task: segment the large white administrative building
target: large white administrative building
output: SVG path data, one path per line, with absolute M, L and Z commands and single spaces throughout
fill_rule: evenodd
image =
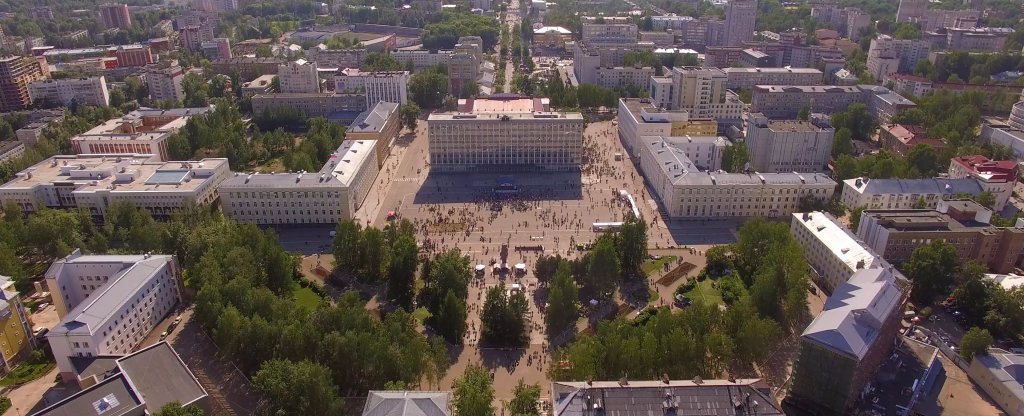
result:
M 218 185 L 230 176 L 228 160 L 223 158 L 209 158 L 196 161 L 162 162 L 153 154 L 124 154 L 102 155 L 91 154 L 87 155 L 60 155 L 49 158 L 20 172 L 10 181 L 0 186 L 0 204 L 15 203 L 26 216 L 44 208 L 85 208 L 97 219 L 105 218 L 107 207 L 117 201 L 131 201 L 138 207 L 148 210 L 157 219 L 167 218 L 173 213 L 191 204 L 206 205 L 216 201 Z
M 581 113 L 564 113 L 547 111 L 546 99 L 501 94 L 485 99 L 472 99 L 460 100 L 459 111 L 450 113 L 433 113 L 428 117 L 429 147 L 431 170 L 441 172 L 570 171 L 578 170 L 582 161 L 584 120 Z
M 814 271 L 815 279 L 824 290 L 830 294 L 841 284 L 847 281 L 857 270 L 875 268 L 891 268 L 893 267 L 844 226 L 840 224 L 829 214 L 821 212 L 792 213 L 791 236 L 803 247 L 807 261 Z M 892 269 L 893 274 L 902 276 L 899 272 Z
M 180 267 L 175 257 L 170 255 L 83 255 L 77 250 L 68 256 L 52 264 L 44 276 L 60 321 L 47 336 L 61 376 L 66 381 L 76 380 L 74 363 L 77 359 L 106 355 L 124 355 L 130 353 L 181 300 Z
M 832 196 L 836 183 L 823 174 L 815 173 L 730 173 L 712 170 L 703 170 L 687 155 L 688 149 L 679 138 L 641 137 L 639 148 L 639 163 L 643 174 L 654 189 L 670 217 L 695 219 L 725 217 L 762 217 L 775 218 L 784 217 L 798 211 L 800 198 L 809 195 L 823 202 Z
M 376 153 L 377 140 L 346 140 L 333 154 L 319 172 L 252 174 L 237 173 L 223 182 L 220 187 L 221 204 L 224 214 L 236 221 L 259 224 L 332 224 L 352 218 L 355 211 L 360 207 L 379 171 Z

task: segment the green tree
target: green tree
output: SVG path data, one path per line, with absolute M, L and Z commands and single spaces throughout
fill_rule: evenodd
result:
M 510 292 L 503 283 L 488 290 L 481 313 L 481 334 L 483 339 L 493 344 L 505 346 L 520 346 L 525 344 L 528 340 L 529 333 L 526 318 L 529 311 L 528 303 L 522 290 Z
M 988 330 L 976 327 L 971 327 L 964 335 L 961 340 L 961 346 L 960 355 L 964 358 L 970 361 L 977 355 L 986 353 L 989 347 L 993 344 L 994 340 L 992 336 Z
M 513 391 L 513 399 L 507 403 L 506 408 L 510 416 L 541 416 L 538 411 L 537 404 L 540 399 L 540 387 L 536 384 L 526 385 L 521 378 Z
M 412 76 L 409 82 L 409 89 L 410 97 L 419 107 L 435 109 L 442 106 L 444 97 L 448 95 L 449 91 L 449 81 L 447 75 L 435 69 L 418 72 Z
M 253 388 L 265 398 L 269 414 L 343 414 L 343 403 L 337 394 L 328 369 L 321 365 L 308 361 L 295 362 L 284 360 L 271 360 L 263 364 L 252 380 Z
M 909 22 L 904 22 L 898 24 L 893 32 L 893 37 L 897 39 L 907 39 L 911 40 L 920 38 L 922 33 L 920 28 L 917 24 Z
M 577 286 L 571 275 L 571 266 L 566 260 L 557 265 L 557 270 L 551 284 L 544 319 L 549 338 L 558 336 L 569 328 L 574 328 L 579 314 L 579 296 Z
M 935 150 L 931 146 L 924 144 L 916 144 L 910 151 L 907 156 L 907 161 L 911 167 L 917 170 L 923 177 L 934 177 L 940 168 L 939 157 Z
M 838 181 L 855 178 L 859 175 L 857 160 L 850 155 L 846 154 L 838 156 L 834 165 L 834 178 Z
M 419 106 L 412 102 L 402 105 L 400 112 L 400 118 L 402 127 L 413 131 L 416 129 L 418 120 L 421 110 Z
M 929 244 L 917 247 L 913 252 L 910 260 L 905 265 L 908 277 L 912 282 L 911 298 L 918 304 L 929 304 L 937 296 L 943 293 L 949 285 L 953 283 L 959 257 L 954 247 L 942 240 L 936 240 Z
M 609 234 L 605 234 L 598 238 L 589 254 L 587 275 L 584 281 L 584 286 L 597 296 L 604 296 L 614 290 L 618 285 L 621 274 L 621 268 L 619 256 L 613 240 Z
M 834 158 L 838 158 L 843 155 L 854 155 L 855 148 L 852 139 L 852 132 L 847 128 L 841 128 L 836 131 L 833 139 L 831 153 Z
M 403 235 L 392 245 L 392 255 L 388 275 L 388 294 L 392 301 L 397 305 L 411 312 L 413 308 L 413 300 L 415 296 L 415 275 L 419 262 L 418 249 L 414 236 Z
M 621 265 L 623 273 L 626 277 L 635 276 L 639 277 L 644 273 L 641 266 L 648 256 L 647 245 L 648 240 L 647 235 L 647 224 L 641 219 L 631 216 L 629 216 L 618 233 L 617 244 L 618 242 L 618 251 L 621 257 Z
M 467 317 L 466 304 L 463 300 L 459 299 L 454 293 L 448 291 L 439 309 L 432 318 L 433 324 L 438 334 L 451 344 L 457 345 L 461 345 L 467 327 L 466 322 Z
M 185 96 L 182 106 L 191 108 L 200 107 L 204 107 L 209 105 L 210 85 L 199 75 L 193 72 L 187 72 L 182 80 L 182 86 Z
M 176 401 L 163 405 L 153 416 L 203 416 L 204 414 L 202 409 L 194 405 L 184 406 L 179 402 Z
M 360 277 L 370 282 L 379 282 L 387 275 L 388 259 L 385 247 L 385 241 L 383 232 L 376 228 L 371 227 L 364 230 L 362 234 L 362 253 L 363 269 Z
M 806 106 L 805 106 L 800 109 L 798 114 L 797 119 L 801 121 L 807 121 L 809 118 L 810 109 Z
M 877 122 L 874 117 L 868 110 L 865 104 L 857 103 L 848 107 L 846 111 L 838 113 L 832 115 L 832 125 L 838 130 L 844 128 L 850 129 L 854 140 L 869 140 L 871 135 L 877 127 Z
M 984 191 L 972 197 L 977 203 L 990 209 L 995 205 L 996 200 L 995 195 L 988 191 Z
M 492 405 L 494 398 L 494 390 L 490 375 L 486 369 L 477 365 L 470 365 L 462 375 L 454 381 L 453 390 L 453 399 L 452 403 L 456 416 L 495 416 L 495 411 Z
M 365 251 L 363 248 L 363 230 L 359 223 L 352 219 L 339 222 L 335 230 L 335 235 L 332 243 L 335 265 L 338 269 L 350 272 L 355 272 L 361 269 L 363 264 L 363 259 L 360 254 Z
M 739 142 L 727 147 L 723 150 L 722 161 L 722 168 L 727 171 L 732 173 L 743 172 L 750 158 L 747 148 L 744 142 Z

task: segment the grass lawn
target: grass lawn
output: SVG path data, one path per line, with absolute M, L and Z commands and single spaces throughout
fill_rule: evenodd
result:
M 304 306 L 312 310 L 313 310 L 320 304 L 321 298 L 309 288 L 305 287 L 297 287 L 293 293 L 293 298 L 299 305 Z
M 662 258 L 658 260 L 649 260 L 645 261 L 642 265 L 642 269 L 646 275 L 651 273 L 659 270 L 663 270 L 665 263 L 674 264 L 677 260 L 677 256 L 662 256 Z
M 55 367 L 55 363 L 51 361 L 47 362 L 31 364 L 26 362 L 17 367 L 5 377 L 0 380 L 0 386 L 5 386 L 20 385 L 34 380 L 46 374 Z
M 697 283 L 696 288 L 683 294 L 695 302 L 701 301 L 713 305 L 720 305 L 724 303 L 719 290 L 712 287 L 713 280 L 709 279 L 704 279 L 706 280 Z
M 650 289 L 648 289 L 649 293 L 649 303 L 653 304 L 657 303 L 660 299 L 660 296 L 658 292 L 654 290 Z

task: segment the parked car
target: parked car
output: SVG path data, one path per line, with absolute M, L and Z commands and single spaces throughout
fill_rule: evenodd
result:
M 167 332 L 169 331 L 165 331 L 163 332 L 162 332 L 159 338 L 159 341 L 164 341 L 167 337 L 169 333 Z

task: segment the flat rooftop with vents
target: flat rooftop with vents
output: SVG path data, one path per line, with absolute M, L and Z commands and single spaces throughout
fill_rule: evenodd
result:
M 696 378 L 690 381 L 665 379 L 660 381 L 638 380 L 575 382 L 553 382 L 551 389 L 553 416 L 582 416 L 603 415 L 612 416 L 693 415 L 716 416 L 783 416 L 783 411 L 771 397 L 769 387 L 756 379 L 716 380 L 703 380 Z

